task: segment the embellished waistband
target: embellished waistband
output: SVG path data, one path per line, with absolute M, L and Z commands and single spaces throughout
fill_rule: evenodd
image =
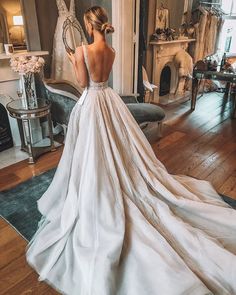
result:
M 108 81 L 104 82 L 90 82 L 89 86 L 88 87 L 89 91 L 90 89 L 94 90 L 98 90 L 105 89 L 109 87 L 108 85 Z

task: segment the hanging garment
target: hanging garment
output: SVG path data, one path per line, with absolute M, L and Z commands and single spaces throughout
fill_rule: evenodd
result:
M 73 109 L 70 117 L 64 149 L 54 177 L 48 189 L 37 202 L 38 208 L 43 216 L 39 223 L 38 229 L 27 246 L 26 251 L 27 262 L 40 274 L 39 280 L 44 280 L 63 294 L 74 295 L 229 295 L 236 295 L 236 211 L 224 202 L 209 182 L 181 175 L 171 175 L 156 157 L 148 141 L 125 104 L 117 93 L 108 86 L 108 82 L 94 82 L 91 77 L 89 57 L 87 53 L 87 47 L 83 45 L 85 61 L 89 76 L 89 85 Z
M 63 31 L 63 25 L 65 21 L 68 17 L 72 20 L 76 22 L 77 26 L 80 28 L 80 32 L 76 30 L 73 30 L 72 33 L 67 35 L 67 40 L 70 46 L 75 42 L 77 46 L 81 46 L 82 42 L 87 45 L 87 41 L 82 28 L 79 22 L 76 18 L 75 9 L 75 4 L 74 0 L 71 0 L 69 11 L 64 0 L 56 0 L 57 5 L 59 14 L 54 37 L 53 50 L 53 54 L 51 68 L 51 78 L 57 80 L 65 80 L 70 82 L 76 88 L 82 93 L 83 89 L 78 84 L 73 66 L 70 62 L 67 55 L 63 41 L 62 37 Z
M 220 42 L 222 31 L 224 25 L 225 19 L 223 17 L 219 17 L 218 24 L 218 28 L 216 36 L 215 51 L 216 53 L 219 49 L 220 51 L 220 44 L 221 46 Z
M 193 68 L 193 62 L 192 58 L 186 50 L 182 49 L 178 51 L 173 60 L 174 63 L 177 70 L 178 70 L 178 74 L 179 78 L 184 77 L 190 77 L 192 76 Z
M 204 47 L 203 58 L 204 58 L 209 55 L 213 55 L 215 52 L 216 40 L 218 29 L 219 18 L 215 15 L 213 14 L 209 14 L 208 16 L 208 20 L 207 22 L 204 43 Z
M 199 7 L 199 9 L 201 13 L 199 22 L 198 26 L 195 26 L 195 28 L 199 31 L 197 32 L 196 33 L 196 44 L 194 58 L 194 63 L 198 61 L 199 60 L 203 59 L 204 55 L 205 37 L 206 28 L 208 17 L 208 13 L 203 7 Z

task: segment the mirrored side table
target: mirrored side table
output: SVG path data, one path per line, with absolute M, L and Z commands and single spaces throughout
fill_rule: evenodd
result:
M 45 99 L 37 98 L 34 105 L 29 108 L 26 107 L 22 99 L 18 99 L 10 102 L 6 105 L 9 115 L 17 120 L 21 141 L 21 150 L 25 151 L 29 154 L 29 158 L 28 162 L 31 164 L 35 163 L 36 160 L 40 155 L 49 151 L 56 151 L 54 144 L 52 126 L 50 107 L 51 107 L 51 103 Z M 30 122 L 35 119 L 44 118 L 46 118 L 48 124 L 48 128 L 49 138 L 45 138 L 37 142 L 33 142 L 32 137 L 32 130 Z

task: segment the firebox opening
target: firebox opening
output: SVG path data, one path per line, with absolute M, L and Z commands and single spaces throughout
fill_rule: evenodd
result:
M 159 95 L 162 96 L 166 95 L 170 93 L 171 74 L 171 70 L 169 66 L 167 64 L 163 69 L 161 73 L 160 82 L 160 86 Z
M 7 149 L 13 146 L 13 141 L 10 126 L 9 120 L 8 116 L 7 111 L 3 105 L 1 103 L 0 105 L 0 151 L 6 150 Z

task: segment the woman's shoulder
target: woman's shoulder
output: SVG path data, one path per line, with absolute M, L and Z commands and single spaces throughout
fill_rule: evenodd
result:
M 83 44 L 81 45 L 77 47 L 76 46 L 75 53 L 75 54 L 77 58 L 77 60 L 83 60 L 84 58 L 84 50 L 83 46 L 86 46 Z
M 116 52 L 114 48 L 112 46 L 108 45 L 107 48 L 110 52 L 110 54 L 111 52 L 114 57 L 116 53 Z
M 102 49 L 95 48 L 97 47 L 93 44 L 86 44 L 88 45 L 83 44 L 79 46 L 78 46 L 75 51 L 75 53 L 78 59 L 79 58 L 83 58 L 84 57 L 84 53 L 85 49 L 86 51 L 90 50 L 94 51 L 99 50 L 99 51 Z M 107 44 L 106 49 L 107 50 L 108 50 L 113 53 L 114 57 L 116 53 L 116 52 L 114 48 L 111 46 Z

